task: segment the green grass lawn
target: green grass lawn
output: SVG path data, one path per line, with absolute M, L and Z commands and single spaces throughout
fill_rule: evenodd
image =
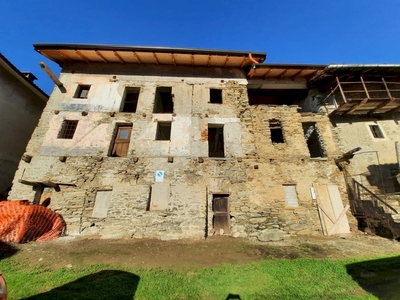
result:
M 54 271 L 44 265 L 32 267 L 16 262 L 12 257 L 0 260 L 0 269 L 6 277 L 9 293 L 9 300 L 18 299 L 138 299 L 266 299 L 400 299 L 400 256 L 375 258 L 368 260 L 343 260 L 313 259 L 271 260 L 238 265 L 228 264 L 207 268 L 182 268 L 177 270 L 161 269 L 120 269 L 104 265 L 95 265 L 84 268 L 65 268 Z

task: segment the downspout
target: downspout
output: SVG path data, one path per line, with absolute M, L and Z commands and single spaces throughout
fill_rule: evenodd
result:
M 251 61 L 256 64 L 258 64 L 260 63 L 253 58 L 251 53 L 249 53 L 248 56 Z

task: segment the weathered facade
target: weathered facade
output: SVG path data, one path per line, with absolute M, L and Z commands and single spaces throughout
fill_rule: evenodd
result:
M 0 147 L 0 195 L 4 194 L 11 186 L 14 175 L 23 154 L 34 130 L 37 124 L 43 109 L 45 107 L 48 96 L 33 83 L 34 76 L 29 73 L 22 73 L 2 55 L 0 53 L 0 134 L 1 138 Z
M 320 234 L 328 232 L 321 224 L 317 202 L 312 188 L 327 186 L 346 202 L 346 186 L 343 174 L 335 160 L 357 143 L 351 138 L 346 142 L 341 126 L 331 122 L 329 113 L 337 108 L 335 95 L 325 91 L 328 84 L 323 76 L 326 66 L 315 66 L 262 64 L 266 54 L 257 53 L 188 49 L 147 48 L 82 45 L 36 45 L 37 51 L 62 65 L 60 80 L 64 87 L 54 90 L 26 151 L 32 158 L 30 162 L 21 161 L 15 177 L 10 199 L 29 199 L 37 203 L 50 195 L 52 199 L 50 208 L 60 213 L 66 221 L 68 235 L 98 234 L 104 237 L 200 238 L 215 234 L 227 234 L 237 237 L 256 237 L 261 240 L 275 239 L 287 234 Z M 354 229 L 357 220 L 347 212 Z

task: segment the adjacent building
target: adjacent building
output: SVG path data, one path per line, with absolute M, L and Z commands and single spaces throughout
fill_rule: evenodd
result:
M 368 101 L 344 107 L 340 102 L 341 88 L 335 87 L 341 70 L 324 65 L 269 64 L 264 62 L 266 54 L 261 52 L 95 45 L 37 44 L 35 50 L 62 66 L 60 78 L 63 87 L 54 89 L 25 153 L 30 161 L 21 161 L 15 177 L 10 199 L 29 199 L 38 204 L 50 195 L 52 199 L 50 208 L 60 213 L 66 222 L 68 235 L 96 234 L 107 237 L 159 238 L 163 239 L 200 238 L 210 235 L 230 235 L 236 237 L 255 237 L 261 240 L 279 239 L 286 234 L 326 234 L 345 233 L 357 228 L 357 221 L 348 209 L 347 188 L 342 164 L 337 162 L 345 152 L 360 146 L 355 139 L 347 138 L 347 127 L 353 128 L 347 116 L 357 111 Z M 367 110 L 379 113 L 388 105 L 384 113 L 397 107 L 396 99 L 383 105 L 382 101 Z M 398 132 L 398 128 L 390 122 L 390 131 Z M 331 121 L 337 115 L 346 121 Z
M 27 144 L 30 139 L 48 99 L 47 95 L 33 83 L 35 76 L 28 72 L 21 72 L 9 61 L 0 53 L 0 134 L 1 138 L 0 147 L 0 195 L 5 194 L 11 187 L 13 178 Z

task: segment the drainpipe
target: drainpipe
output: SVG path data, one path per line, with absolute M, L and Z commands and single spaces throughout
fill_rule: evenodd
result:
M 259 62 L 254 59 L 251 54 L 250 52 L 248 55 L 248 56 L 251 61 L 256 64 L 259 64 Z

